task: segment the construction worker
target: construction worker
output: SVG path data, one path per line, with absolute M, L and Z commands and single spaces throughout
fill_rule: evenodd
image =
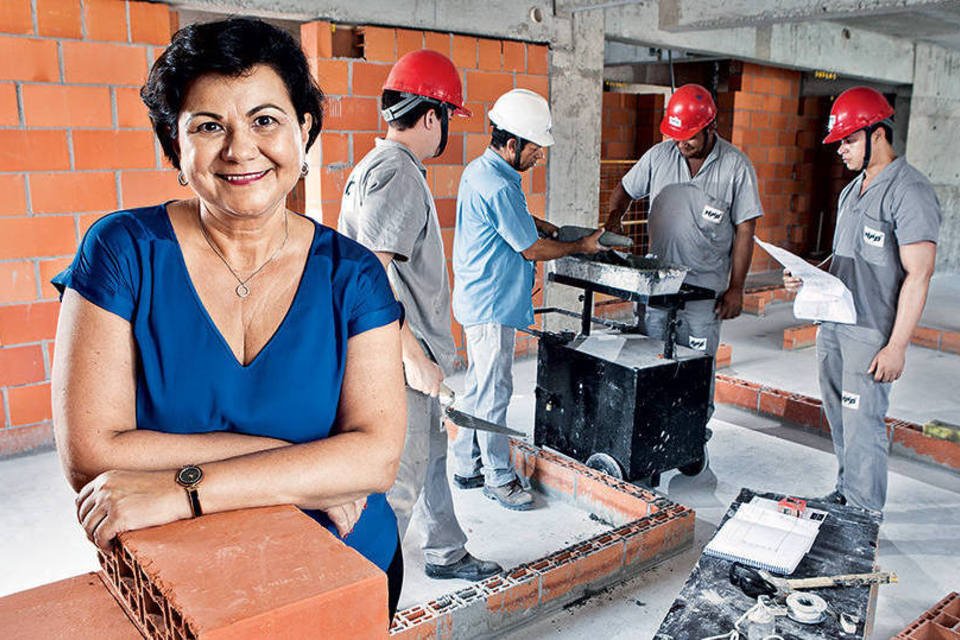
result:
M 755 171 L 747 156 L 716 134 L 717 108 L 709 91 L 697 84 L 687 84 L 678 88 L 670 98 L 659 130 L 669 139 L 650 148 L 623 178 L 610 199 L 606 229 L 622 233 L 621 219 L 632 201 L 649 196 L 648 232 L 651 252 L 662 260 L 689 268 L 684 282 L 714 291 L 716 300 L 689 301 L 679 312 L 675 343 L 715 356 L 719 343 L 721 320 L 735 318 L 741 313 L 745 280 L 751 260 L 756 219 L 763 215 Z M 647 336 L 665 337 L 667 329 L 667 311 L 648 307 L 644 317 Z M 713 413 L 713 385 L 711 380 L 709 415 Z
M 907 344 L 921 316 L 935 262 L 941 212 L 937 197 L 927 178 L 895 153 L 891 144 L 894 110 L 880 92 L 868 87 L 854 87 L 839 95 L 832 106 L 825 144 L 840 142 L 838 152 L 847 168 L 860 173 L 840 194 L 830 270 L 853 294 L 857 317 L 856 324 L 821 323 L 817 340 L 820 388 L 838 462 L 838 473 L 835 490 L 823 499 L 882 512 L 886 496 L 889 441 L 885 420 L 891 384 L 903 374 Z M 802 282 L 786 273 L 785 284 L 794 291 Z
M 499 97 L 489 115 L 492 127 L 490 146 L 464 170 L 459 187 L 453 256 L 454 282 L 453 307 L 455 317 L 464 327 L 468 360 L 462 411 L 503 426 L 512 392 L 512 369 L 516 329 L 530 326 L 534 320 L 531 298 L 534 281 L 534 260 L 548 260 L 576 253 L 596 253 L 601 230 L 575 242 L 562 242 L 552 239 L 558 228 L 529 214 L 521 185 L 521 173 L 534 167 L 544 156 L 544 149 L 553 144 L 550 111 L 546 99 L 531 91 L 517 88 Z M 460 428 L 453 445 L 456 484 L 463 489 L 484 487 L 484 494 L 509 509 L 526 510 L 533 507 L 533 497 L 520 483 L 510 457 L 509 439 L 502 435 Z
M 386 134 L 352 171 L 344 188 L 338 230 L 372 250 L 384 265 L 395 294 L 406 310 L 401 333 L 403 363 L 407 386 L 407 432 L 397 480 L 387 497 L 396 514 L 402 540 L 416 506 L 423 527 L 426 574 L 431 578 L 479 580 L 501 572 L 499 564 L 476 559 L 465 550 L 466 537 L 455 514 L 446 472 L 447 436 L 441 425 L 441 409 L 437 394 L 445 376 L 453 372 L 455 348 L 450 326 L 450 293 L 440 226 L 422 160 L 442 154 L 447 141 L 449 116 L 471 116 L 463 104 L 461 82 L 454 64 L 442 54 L 425 49 L 404 54 L 392 68 L 383 87 L 380 113 L 389 126 Z

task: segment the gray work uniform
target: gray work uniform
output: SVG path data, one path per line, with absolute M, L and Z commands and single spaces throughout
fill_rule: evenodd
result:
M 406 146 L 392 141 L 377 139 L 375 148 L 362 159 L 350 174 L 344 190 L 339 221 L 339 230 L 374 252 L 387 252 L 395 255 L 387 271 L 393 290 L 405 309 L 405 320 L 413 333 L 446 375 L 452 374 L 456 349 L 450 329 L 450 295 L 444 250 L 434 201 L 425 178 L 425 168 Z M 407 431 L 397 479 L 387 498 L 397 517 L 401 540 L 416 507 L 424 527 L 424 555 L 427 563 L 444 565 L 458 562 L 465 554 L 466 537 L 456 518 L 446 472 L 447 436 L 441 425 L 439 400 L 407 388 Z
M 924 241 L 937 243 L 941 214 L 936 196 L 927 178 L 901 158 L 897 158 L 877 175 L 864 193 L 860 194 L 864 174 L 859 175 L 840 195 L 830 271 L 851 290 L 857 313 L 857 325 L 849 325 L 826 322 L 820 325 L 817 342 L 821 394 L 838 461 L 837 490 L 853 505 L 878 511 L 882 510 L 886 498 L 889 439 L 884 419 L 888 408 L 891 383 L 879 383 L 867 371 L 874 357 L 888 343 L 895 321 L 900 291 L 905 275 L 899 252 L 901 246 Z
M 648 233 L 650 238 L 650 251 L 662 260 L 689 268 L 685 283 L 710 289 L 720 296 L 729 286 L 732 251 L 736 225 L 763 215 L 757 187 L 756 174 L 748 158 L 734 146 L 717 136 L 715 144 L 695 176 L 691 177 L 688 164 L 671 139 L 650 148 L 622 179 L 622 187 L 633 200 L 649 195 Z M 681 322 L 676 334 L 676 343 L 715 356 L 720 337 L 720 321 L 715 312 L 715 300 L 689 301 L 677 315 Z M 646 334 L 653 337 L 665 338 L 667 327 L 667 311 L 648 307 L 645 316 Z M 713 386 L 711 382 L 710 415 L 713 409 Z

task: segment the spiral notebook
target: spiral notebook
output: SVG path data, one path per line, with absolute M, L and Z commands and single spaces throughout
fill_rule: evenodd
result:
M 737 562 L 783 575 L 790 575 L 813 545 L 826 512 L 808 508 L 801 518 L 779 512 L 777 502 L 755 496 L 749 503 L 741 504 L 735 514 L 727 520 L 704 549 L 704 554 Z

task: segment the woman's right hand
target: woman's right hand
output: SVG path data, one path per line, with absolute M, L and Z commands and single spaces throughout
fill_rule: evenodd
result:
M 409 358 L 404 358 L 403 365 L 407 385 L 414 390 L 432 397 L 437 397 L 444 378 L 442 369 L 435 362 L 424 356 Z
M 788 271 L 783 271 L 783 281 L 785 289 L 793 293 L 797 293 L 802 287 L 803 283 L 802 279 L 794 276 Z
M 343 539 L 351 533 L 355 525 L 360 518 L 366 506 L 367 499 L 365 497 L 354 501 L 332 507 L 324 511 L 337 528 L 339 534 Z

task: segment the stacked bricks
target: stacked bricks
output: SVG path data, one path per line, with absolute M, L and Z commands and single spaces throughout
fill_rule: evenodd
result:
M 58 1 L 4 0 L 0 16 L 0 456 L 24 451 L 51 442 L 50 375 L 58 310 L 57 293 L 48 281 L 69 263 L 83 233 L 102 214 L 120 208 L 153 204 L 185 194 L 162 159 L 138 93 L 149 66 L 170 38 L 175 17 L 165 5 L 121 0 L 66 0 Z
M 781 286 L 772 286 L 752 289 L 747 291 L 744 296 L 742 312 L 748 314 L 760 316 L 764 316 L 767 306 L 779 302 L 789 302 L 795 300 L 796 293 L 787 290 Z
M 292 505 L 218 513 L 120 535 L 112 553 L 99 553 L 107 584 L 147 640 L 235 640 L 273 637 L 294 638 L 385 638 L 388 625 L 386 574 Z
M 612 92 L 603 92 L 602 107 L 601 136 L 601 159 L 606 160 L 631 160 L 636 161 L 640 155 L 638 151 L 638 95 Z
M 401 639 L 489 637 L 525 620 L 563 606 L 614 582 L 623 580 L 689 547 L 693 542 L 694 512 L 642 488 L 616 479 L 564 457 L 512 439 L 512 457 L 516 468 L 535 488 L 553 498 L 566 501 L 594 514 L 611 525 L 611 529 L 596 536 L 424 604 L 420 604 L 398 612 L 391 630 L 391 637 Z
M 953 592 L 946 596 L 909 625 L 904 630 L 894 637 L 894 640 L 960 640 L 960 594 Z
M 798 253 L 808 252 L 808 228 L 815 223 L 810 195 L 815 187 L 814 174 L 820 122 L 817 98 L 800 98 L 800 71 L 742 63 L 731 68 L 729 88 L 733 92 L 731 142 L 747 154 L 757 173 L 759 191 L 765 216 L 758 222 L 756 233 L 764 240 Z M 750 272 L 762 272 L 775 269 L 779 266 L 759 247 L 755 248 Z M 729 106 L 727 100 L 721 100 L 721 108 Z
M 772 416 L 830 437 L 830 428 L 819 399 L 774 388 L 729 376 L 717 374 L 715 382 L 715 402 L 734 405 L 758 414 Z M 899 450 L 907 455 L 956 471 L 960 471 L 960 443 L 924 435 L 922 425 L 887 417 L 886 424 L 893 443 Z
M 732 346 L 727 343 L 719 343 L 715 358 L 715 368 L 718 369 L 726 368 L 730 366 L 732 361 Z
M 121 534 L 110 552 L 97 551 L 103 570 L 0 598 L 0 625 L 5 639 L 146 640 L 238 640 L 268 638 L 387 638 L 387 582 L 384 573 L 295 507 L 281 506 L 220 513 Z
M 474 117 L 452 119 L 448 144 L 442 157 L 426 160 L 427 180 L 436 201 L 451 282 L 453 278 L 451 261 L 455 223 L 457 190 L 464 166 L 484 152 L 490 140 L 488 113 L 498 96 L 514 88 L 528 88 L 549 99 L 548 47 L 544 45 L 435 32 L 367 26 L 355 27 L 315 21 L 301 26 L 301 42 L 322 89 L 328 96 L 324 129 L 319 142 L 311 152 L 311 166 L 316 168 L 306 183 L 308 213 L 336 229 L 343 188 L 352 168 L 373 148 L 375 138 L 383 136 L 387 126 L 379 115 L 379 97 L 390 67 L 405 53 L 422 48 L 433 49 L 451 58 L 461 74 L 466 105 Z M 521 174 L 529 211 L 538 218 L 546 217 L 546 166 L 542 165 Z M 460 356 L 465 358 L 462 328 L 451 318 L 452 329 Z M 543 268 L 538 265 L 534 302 L 535 307 L 542 304 Z M 528 353 L 536 344 L 523 334 L 517 338 L 517 354 Z M 352 47 L 341 46 L 347 30 Z

